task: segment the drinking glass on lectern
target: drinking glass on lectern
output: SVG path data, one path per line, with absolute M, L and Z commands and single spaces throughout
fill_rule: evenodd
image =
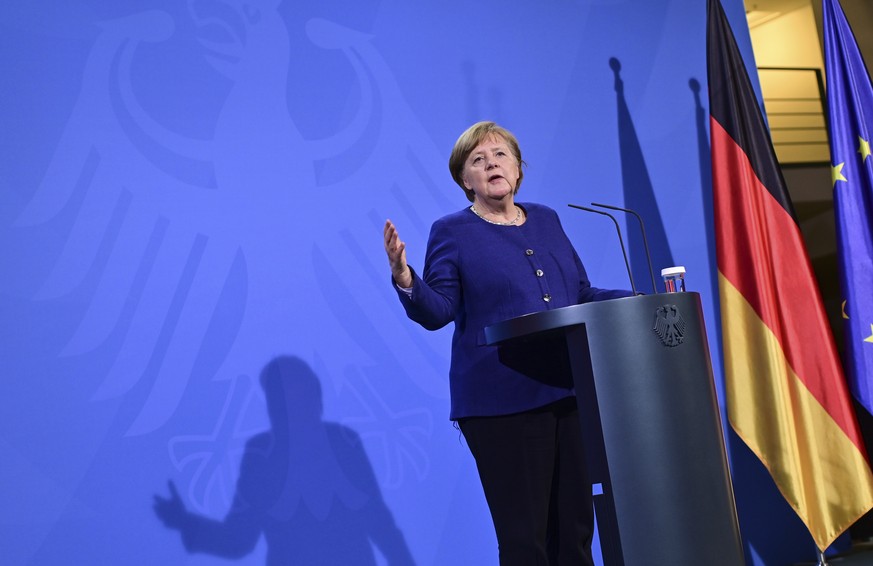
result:
M 680 292 L 685 292 L 685 275 L 686 271 L 684 266 L 673 266 L 661 270 L 661 274 L 664 280 L 665 288 L 667 293 Z

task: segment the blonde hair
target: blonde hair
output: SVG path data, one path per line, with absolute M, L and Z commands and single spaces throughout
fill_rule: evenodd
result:
M 465 131 L 461 135 L 455 143 L 449 159 L 449 168 L 453 179 L 464 191 L 469 201 L 474 202 L 474 192 L 466 187 L 463 180 L 463 173 L 467 158 L 477 146 L 490 136 L 499 136 L 507 143 L 518 164 L 519 174 L 514 193 L 517 193 L 522 181 L 523 175 L 522 165 L 526 165 L 521 156 L 521 151 L 517 139 L 511 132 L 492 121 L 481 121 L 471 126 Z

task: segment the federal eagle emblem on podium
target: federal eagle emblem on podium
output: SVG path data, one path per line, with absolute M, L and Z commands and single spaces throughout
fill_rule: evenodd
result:
M 678 308 L 674 305 L 664 305 L 656 309 L 653 329 L 664 345 L 671 347 L 677 346 L 683 343 L 685 338 L 686 323 L 679 312 Z

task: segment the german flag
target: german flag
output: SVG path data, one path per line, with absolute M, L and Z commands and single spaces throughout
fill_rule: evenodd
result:
M 765 465 L 786 500 L 800 516 L 822 552 L 873 505 L 873 479 L 839 359 L 795 215 L 749 78 L 719 0 L 709 0 L 707 44 L 713 186 L 728 415 L 733 428 Z

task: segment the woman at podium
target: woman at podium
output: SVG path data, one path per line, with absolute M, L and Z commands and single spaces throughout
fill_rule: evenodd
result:
M 478 122 L 466 130 L 455 143 L 449 161 L 450 174 L 472 204 L 433 222 L 421 275 L 407 264 L 405 244 L 390 219 L 384 226 L 384 244 L 398 296 L 409 318 L 432 331 L 454 322 L 450 369 L 451 419 L 457 422 L 475 459 L 496 532 L 501 565 L 593 564 L 590 549 L 593 530 L 592 497 L 586 475 L 575 395 L 571 384 L 536 380 L 500 362 L 497 347 L 485 345 L 484 327 L 516 316 L 591 301 L 630 296 L 631 291 L 592 288 L 580 258 L 564 232 L 556 212 L 544 205 L 515 201 L 523 176 L 521 149 L 513 133 L 492 122 Z

